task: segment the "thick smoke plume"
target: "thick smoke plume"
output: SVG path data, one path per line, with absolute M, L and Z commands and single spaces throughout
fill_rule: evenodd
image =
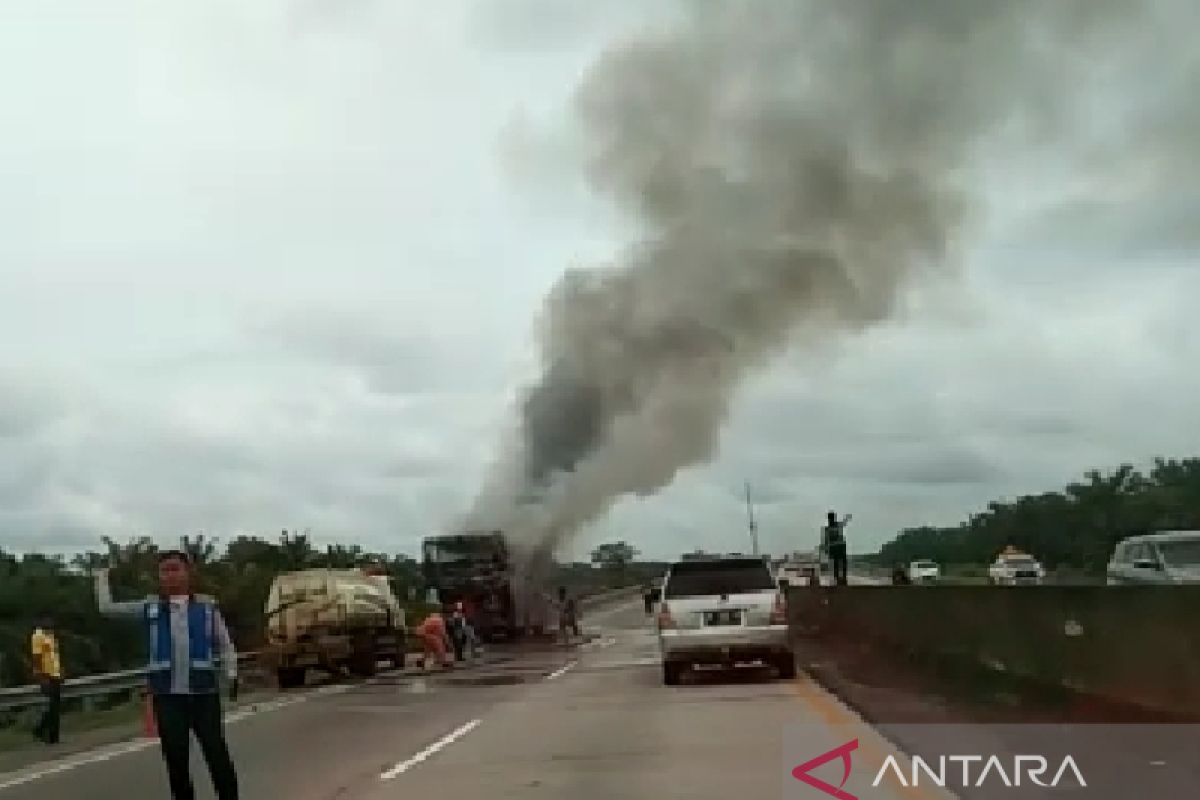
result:
M 569 271 L 547 298 L 539 332 L 544 371 L 523 405 L 519 441 L 481 494 L 473 515 L 474 523 L 503 528 L 527 544 L 551 550 L 625 494 L 650 494 L 667 485 L 681 469 L 712 459 L 736 388 L 747 375 L 796 338 L 833 336 L 887 318 L 903 289 L 925 271 L 947 265 L 973 210 L 970 167 L 991 147 L 1062 134 L 1071 120 L 1069 86 L 1092 66 L 1092 57 L 1114 51 L 1132 23 L 1151 15 L 1133 2 L 1101 0 L 822 0 L 818 2 L 691 2 L 675 29 L 614 46 L 594 65 L 578 89 L 576 109 L 588 147 L 587 173 L 594 186 L 636 217 L 645 233 L 614 268 Z

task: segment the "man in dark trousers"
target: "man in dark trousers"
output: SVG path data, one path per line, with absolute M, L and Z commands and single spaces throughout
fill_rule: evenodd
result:
M 190 558 L 180 550 L 160 553 L 158 564 L 159 595 L 129 602 L 113 602 L 106 569 L 96 573 L 96 592 L 101 613 L 111 616 L 126 616 L 138 619 L 145 627 L 150 646 L 148 680 L 163 754 L 173 800 L 194 800 L 195 794 L 190 775 L 189 758 L 191 733 L 195 734 L 209 770 L 218 800 L 238 800 L 238 780 L 225 740 L 219 691 L 219 670 L 223 666 L 229 681 L 231 701 L 237 698 L 237 656 L 225 625 L 213 598 L 192 593 Z
M 827 523 L 823 530 L 823 540 L 831 562 L 835 585 L 846 585 L 848 581 L 848 564 L 847 547 L 845 535 L 845 527 L 852 517 L 848 515 L 839 522 L 836 512 L 830 511 L 827 515 Z
M 62 671 L 60 651 L 53 620 L 49 617 L 44 617 L 31 635 L 31 652 L 34 677 L 47 701 L 46 707 L 34 731 L 35 736 L 47 744 L 58 744 L 60 735 Z

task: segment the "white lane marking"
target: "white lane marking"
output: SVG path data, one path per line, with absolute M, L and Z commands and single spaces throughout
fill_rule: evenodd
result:
M 545 680 L 553 680 L 558 678 L 576 666 L 579 662 L 576 660 L 568 663 L 562 667 L 546 676 Z
M 72 758 L 5 780 L 0 780 L 0 791 L 16 787 L 46 777 L 71 770 L 81 766 L 107 761 L 117 757 L 139 751 L 148 748 L 157 743 L 157 740 L 145 739 L 141 739 L 88 754 L 81 757 Z
M 661 661 L 661 657 L 657 656 L 646 656 L 644 657 L 632 657 L 627 659 L 600 661 L 593 663 L 589 663 L 589 669 L 617 669 L 644 666 L 658 665 Z
M 92 764 L 103 762 L 157 745 L 159 739 L 142 737 L 134 740 L 73 756 L 39 767 L 34 767 L 25 772 L 19 772 L 11 777 L 0 776 L 0 791 Z M 356 684 L 335 684 L 315 688 L 299 694 L 272 701 L 252 703 L 243 708 L 238 708 L 225 713 L 223 717 L 225 724 L 234 724 L 259 714 L 306 702 L 312 697 L 341 694 L 355 688 Z
M 438 752 L 469 733 L 481 724 L 481 719 L 474 719 L 451 732 L 405 761 L 398 764 L 380 775 L 381 781 L 388 781 L 393 779 L 426 760 Z

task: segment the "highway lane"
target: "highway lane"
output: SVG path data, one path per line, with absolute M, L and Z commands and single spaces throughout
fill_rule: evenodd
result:
M 373 800 L 417 795 L 452 800 L 480 797 L 688 798 L 776 797 L 789 781 L 784 764 L 799 763 L 855 736 L 864 744 L 855 758 L 880 761 L 889 746 L 841 704 L 805 678 L 786 683 L 758 675 L 716 679 L 702 675 L 680 687 L 663 687 L 653 635 L 639 600 L 589 615 L 585 623 L 601 635 L 584 649 L 526 653 L 472 672 L 425 679 L 385 675 L 365 685 L 331 687 L 281 699 L 285 705 L 232 720 L 228 733 L 246 798 L 294 798 L 298 800 Z M 137 742 L 0 777 L 0 800 L 107 800 L 167 797 L 162 765 L 154 742 Z M 194 766 L 199 798 L 213 798 L 197 752 Z M 845 788 L 862 790 L 865 778 L 856 772 Z M 822 774 L 837 784 L 837 763 Z M 871 797 L 912 797 L 886 790 Z
M 572 798 L 594 800 L 682 797 L 702 799 L 782 797 L 785 785 L 796 798 L 824 796 L 788 777 L 785 770 L 855 737 L 861 741 L 860 760 L 881 763 L 890 746 L 857 716 L 806 678 L 786 683 L 757 671 L 734 677 L 695 675 L 683 687 L 663 687 L 654 636 L 640 610 L 629 608 L 607 619 L 600 644 L 554 680 L 539 682 L 520 695 L 507 698 L 447 733 L 459 735 L 417 765 L 404 762 L 364 799 L 377 800 L 409 795 L 463 798 L 485 795 L 496 798 Z M 887 783 L 870 796 L 881 799 L 912 796 Z M 845 786 L 848 791 L 862 792 L 870 778 L 857 772 Z M 815 772 L 836 785 L 840 777 L 837 763 Z

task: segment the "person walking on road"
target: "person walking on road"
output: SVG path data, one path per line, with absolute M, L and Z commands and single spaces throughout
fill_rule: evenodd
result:
M 468 648 L 471 644 L 469 626 L 464 609 L 463 603 L 459 601 L 449 610 L 448 621 L 448 629 L 450 640 L 454 653 L 455 662 L 465 662 Z
M 61 692 L 63 677 L 59 647 L 53 620 L 47 617 L 40 621 L 38 627 L 32 632 L 30 644 L 34 677 L 46 699 L 46 706 L 34 730 L 34 736 L 49 745 L 57 744 L 60 740 Z
M 428 615 L 417 628 L 415 632 L 422 642 L 423 646 L 423 652 L 422 661 L 424 669 L 429 669 L 431 660 L 443 668 L 450 667 L 448 651 L 450 645 L 445 618 L 440 611 L 436 610 Z
M 148 683 L 173 800 L 195 800 L 189 762 L 191 733 L 195 734 L 208 767 L 218 800 L 238 800 L 238 780 L 224 735 L 218 674 L 222 665 L 229 680 L 230 701 L 236 701 L 238 689 L 236 652 L 214 599 L 191 592 L 191 561 L 185 552 L 173 550 L 160 553 L 158 560 L 159 595 L 135 601 L 113 602 L 106 569 L 96 572 L 96 591 L 100 612 L 108 616 L 134 617 L 143 623 L 149 644 Z
M 568 595 L 566 587 L 559 586 L 558 593 L 559 631 L 564 643 L 570 643 L 570 636 L 580 637 L 581 633 L 579 625 L 577 603 L 574 597 Z
M 847 545 L 845 535 L 845 528 L 852 516 L 847 514 L 839 523 L 836 512 L 830 511 L 827 515 L 827 523 L 823 530 L 823 542 L 831 562 L 835 585 L 846 585 L 848 581 L 848 566 Z
M 468 652 L 471 659 L 477 658 L 481 651 L 480 640 L 473 624 L 471 610 L 464 601 L 458 601 L 455 605 L 451 618 L 451 628 L 455 637 L 455 644 L 456 660 L 461 661 L 466 659 Z

